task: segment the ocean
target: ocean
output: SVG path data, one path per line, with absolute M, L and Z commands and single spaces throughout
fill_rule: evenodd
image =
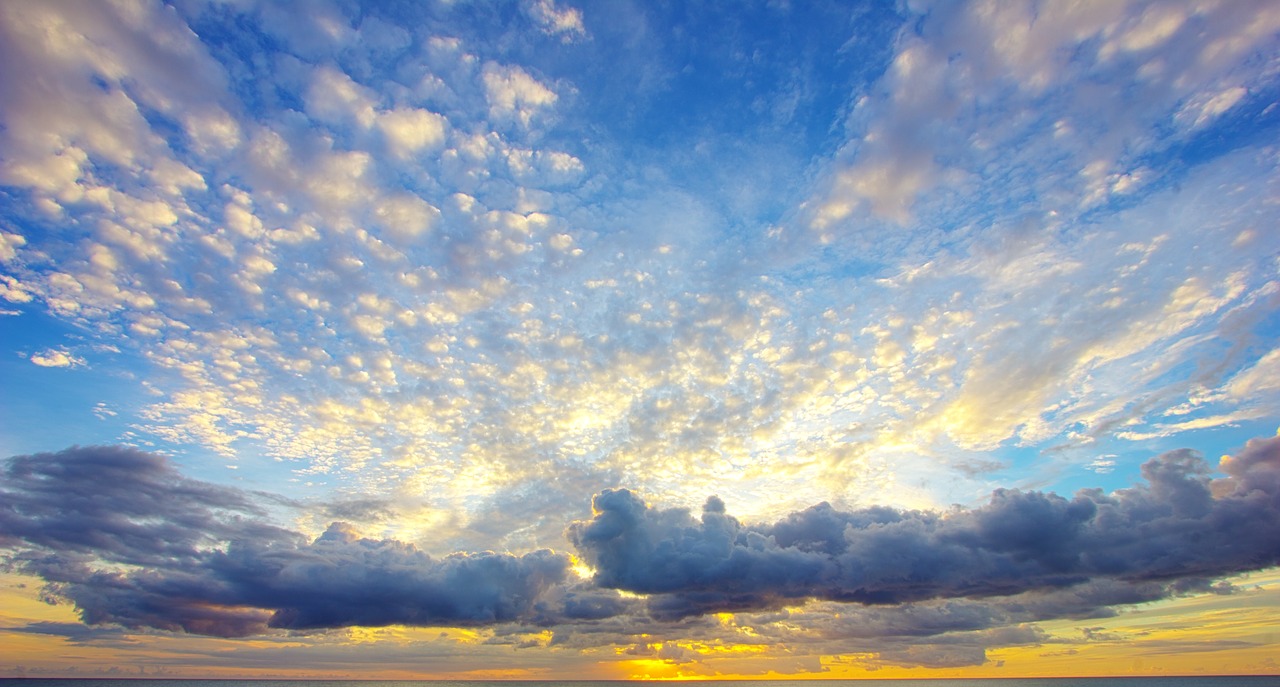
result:
M 1280 687 L 1280 676 L 1189 676 L 1167 677 L 1050 678 L 917 679 L 809 680 L 686 680 L 680 684 L 707 687 L 803 687 L 796 683 L 822 683 L 814 687 Z M 433 681 L 340 680 L 202 679 L 88 679 L 0 678 L 0 687 L 135 687 L 128 683 L 145 683 L 145 687 L 621 687 L 626 681 L 564 680 L 526 681 L 515 680 Z

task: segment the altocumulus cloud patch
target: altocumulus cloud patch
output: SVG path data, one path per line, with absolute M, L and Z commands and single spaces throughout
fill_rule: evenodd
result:
M 224 636 L 351 626 L 477 626 L 511 624 L 556 628 L 558 634 L 601 633 L 596 625 L 624 617 L 659 623 L 715 612 L 759 613 L 811 600 L 847 605 L 858 626 L 845 626 L 833 615 L 812 624 L 832 636 L 911 636 L 977 631 L 1058 617 L 1089 617 L 1112 606 L 1213 589 L 1211 579 L 1280 563 L 1280 438 L 1256 439 L 1220 465 L 1226 477 L 1211 479 L 1206 462 L 1191 451 L 1166 452 L 1143 465 L 1144 483 L 1112 494 L 1085 489 L 1070 499 L 1049 493 L 997 489 L 984 507 L 936 512 L 877 507 L 843 512 L 823 503 L 765 525 L 745 525 L 729 515 L 718 497 L 709 497 L 699 520 L 684 509 L 654 509 L 629 489 L 606 490 L 593 497 L 594 517 L 569 524 L 566 535 L 595 573 L 590 583 L 574 578 L 569 554 L 543 549 L 519 555 L 488 552 L 430 556 L 408 542 L 363 537 L 351 526 L 337 521 L 315 540 L 272 523 L 262 504 L 297 508 L 281 499 L 185 478 L 164 457 L 127 447 L 75 447 L 56 453 L 12 457 L 5 465 L 0 512 L 0 539 L 8 565 L 45 580 L 47 598 L 70 600 L 86 622 Z M 644 600 L 620 596 L 615 590 L 644 595 Z

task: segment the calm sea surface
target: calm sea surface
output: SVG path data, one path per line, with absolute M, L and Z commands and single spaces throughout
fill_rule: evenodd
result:
M 683 685 L 714 687 L 802 687 L 799 683 L 812 682 L 817 687 L 1280 687 L 1280 676 L 1229 676 L 1225 677 L 1132 677 L 1110 678 L 1007 678 L 973 679 L 824 680 L 684 681 Z M 230 679 L 208 680 L 176 679 L 68 679 L 0 678 L 0 687 L 619 687 L 627 683 L 616 681 L 363 681 L 328 680 L 246 680 Z M 141 686 L 128 683 L 146 683 Z

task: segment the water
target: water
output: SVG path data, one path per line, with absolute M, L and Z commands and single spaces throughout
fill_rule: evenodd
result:
M 1280 676 L 1187 676 L 1181 677 L 1043 678 L 982 678 L 966 679 L 762 680 L 680 681 L 682 685 L 701 687 L 806 687 L 802 683 L 821 683 L 812 687 L 1280 687 Z M 626 681 L 573 681 L 557 680 L 535 681 L 498 681 L 486 680 L 464 681 L 309 680 L 201 679 L 80 679 L 0 678 L 0 687 L 625 687 Z

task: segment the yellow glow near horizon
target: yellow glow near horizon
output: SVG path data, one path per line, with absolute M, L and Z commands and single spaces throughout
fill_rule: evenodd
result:
M 763 644 L 690 639 L 667 640 L 641 635 L 653 656 L 630 656 L 621 646 L 611 649 L 612 660 L 604 659 L 598 649 L 573 650 L 549 646 L 553 636 L 549 629 L 509 638 L 522 644 L 519 652 L 489 643 L 495 636 L 491 630 L 395 626 L 293 636 L 227 640 L 163 634 L 129 633 L 131 675 L 153 674 L 162 668 L 172 676 L 411 679 L 562 679 L 575 677 L 640 680 L 975 678 L 1204 674 L 1277 674 L 1280 668 L 1274 655 L 1280 634 L 1273 621 L 1280 613 L 1280 572 L 1280 568 L 1230 579 L 1240 590 L 1232 595 L 1204 594 L 1131 607 L 1110 618 L 1039 622 L 1048 639 L 1041 644 L 991 649 L 984 665 L 943 668 L 906 667 L 886 664 L 875 653 L 857 652 L 835 655 L 806 655 L 802 644 L 789 645 L 785 651 Z M 117 670 L 123 658 L 117 646 L 73 642 L 59 635 L 19 632 L 14 629 L 42 622 L 80 624 L 70 605 L 48 605 L 38 599 L 40 581 L 18 575 L 0 574 L 0 636 L 9 656 L 22 656 L 21 665 L 9 658 L 8 675 L 105 675 Z M 376 641 L 402 647 L 403 663 L 346 671 L 330 667 L 246 668 L 183 662 L 191 646 L 222 646 L 243 658 L 262 652 L 290 651 L 302 658 L 319 649 L 368 645 Z M 482 670 L 444 664 L 428 667 L 407 665 L 427 645 L 435 656 L 446 647 L 456 647 L 456 657 L 478 649 L 488 651 L 493 663 Z M 729 612 L 713 616 L 720 627 L 736 629 L 748 637 L 755 632 Z M 673 658 L 657 656 L 666 647 Z

